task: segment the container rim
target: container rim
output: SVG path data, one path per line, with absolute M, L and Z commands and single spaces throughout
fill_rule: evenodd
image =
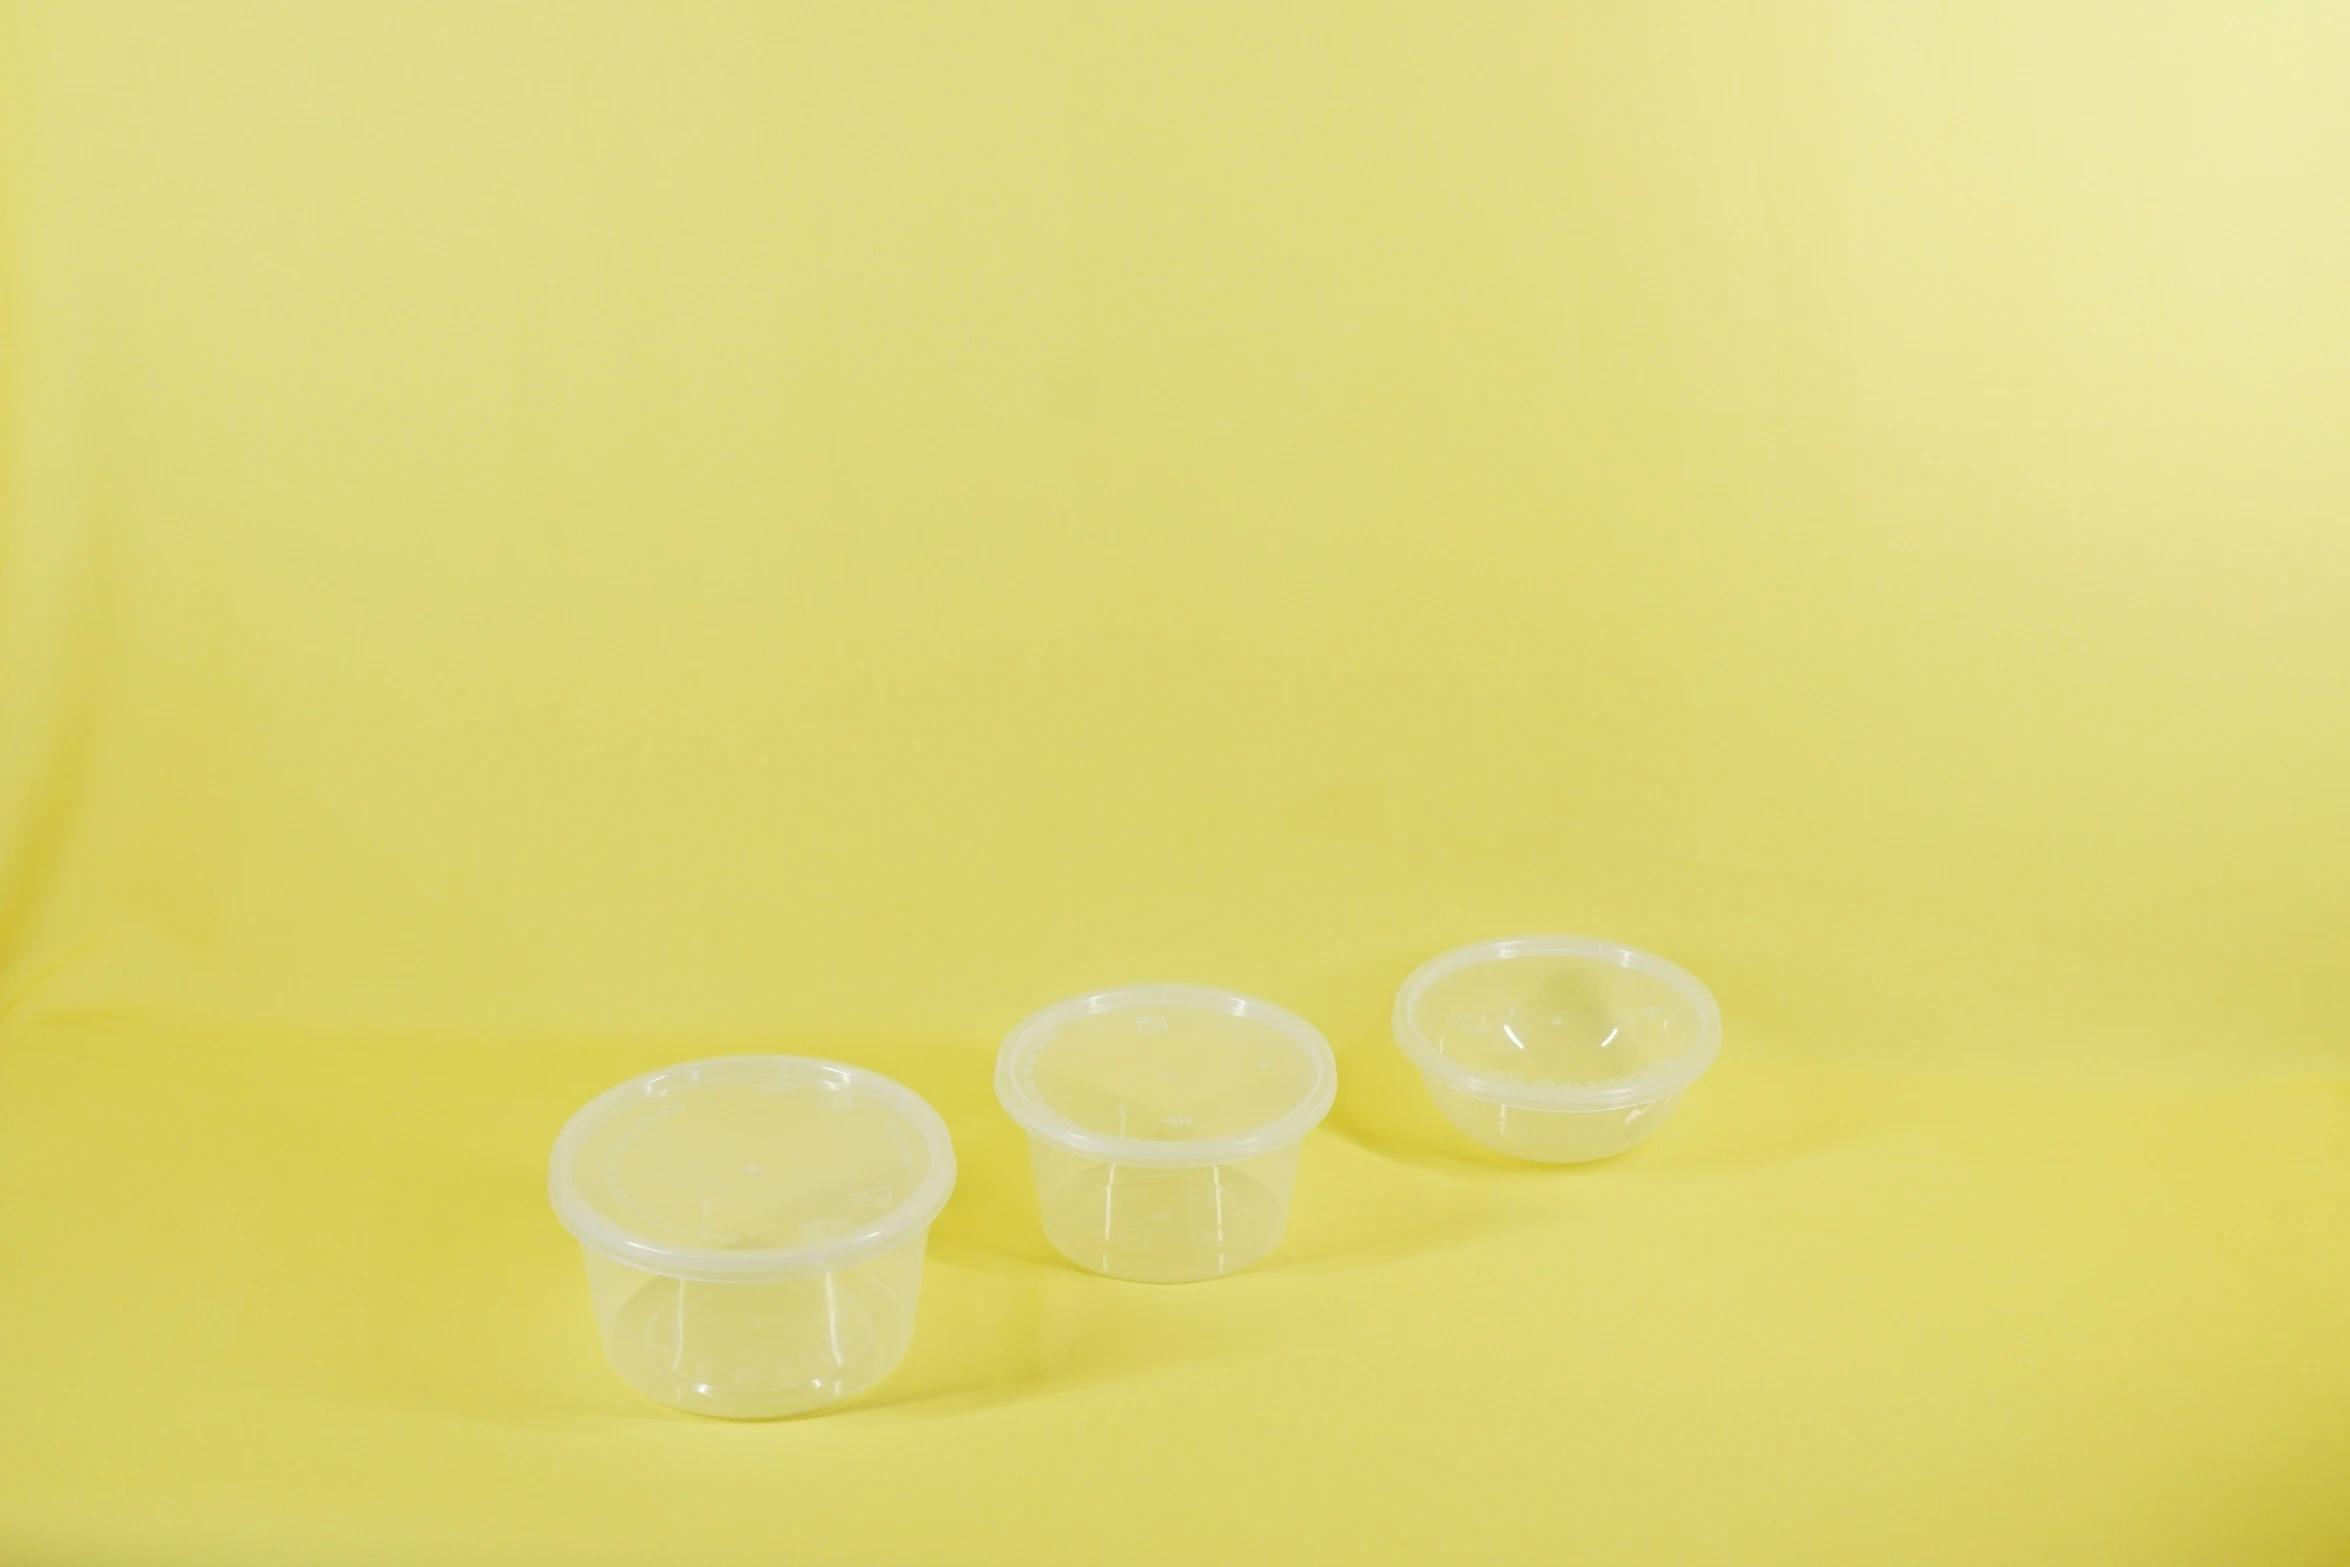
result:
M 1718 1006 L 1709 989 L 1690 972 L 1655 954 L 1602 939 L 1538 934 L 1481 942 L 1447 951 L 1423 964 L 1407 978 L 1396 996 L 1392 1033 L 1405 1054 L 1428 1076 L 1473 1097 L 1515 1108 L 1571 1112 L 1620 1108 L 1650 1102 L 1688 1087 L 1710 1067 L 1719 1051 L 1722 1024 Z M 1463 969 L 1527 956 L 1562 956 L 1641 973 L 1664 982 L 1694 1008 L 1698 1016 L 1698 1036 L 1682 1054 L 1621 1077 L 1583 1081 L 1517 1079 L 1475 1072 L 1438 1050 L 1419 1028 L 1414 1012 L 1430 985 Z
M 1118 1163 L 1183 1168 L 1223 1164 L 1286 1147 L 1300 1140 L 1324 1119 L 1336 1097 L 1336 1058 L 1324 1037 L 1302 1017 L 1272 1002 L 1238 992 L 1200 985 L 1156 983 L 1114 987 L 1064 998 L 1029 1016 L 1012 1029 L 999 1049 L 995 1077 L 996 1095 L 1009 1116 L 1036 1138 L 1090 1158 Z M 1281 1115 L 1254 1128 L 1216 1138 L 1176 1141 L 1135 1138 L 1091 1131 L 1066 1118 L 1034 1096 L 1022 1080 L 1021 1067 L 1060 1025 L 1080 1017 L 1136 1007 L 1202 1006 L 1268 1025 L 1287 1038 L 1311 1063 L 1314 1078 L 1300 1102 Z
M 752 1054 L 709 1058 L 665 1066 L 620 1083 L 593 1098 L 570 1117 L 556 1139 L 550 1159 L 549 1197 L 560 1223 L 587 1248 L 650 1273 L 700 1282 L 766 1282 L 828 1273 L 888 1251 L 931 1224 L 951 1194 L 957 1175 L 951 1139 L 942 1118 L 920 1095 L 889 1078 L 863 1068 L 814 1057 Z M 876 1097 L 904 1115 L 922 1139 L 930 1159 L 927 1173 L 906 1198 L 862 1227 L 816 1243 L 786 1247 L 745 1249 L 681 1246 L 646 1240 L 597 1209 L 579 1189 L 574 1169 L 583 1142 L 631 1102 L 644 1097 L 665 1081 L 683 1075 L 696 1082 L 715 1070 L 733 1075 L 781 1075 L 824 1080 Z

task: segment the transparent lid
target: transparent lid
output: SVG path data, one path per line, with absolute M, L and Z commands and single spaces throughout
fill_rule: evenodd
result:
M 775 1279 L 827 1272 L 888 1249 L 932 1221 L 952 1189 L 956 1169 L 945 1124 L 919 1095 L 878 1074 L 833 1062 L 791 1056 L 742 1056 L 687 1063 L 651 1072 L 604 1092 L 574 1115 L 556 1140 L 550 1168 L 550 1196 L 560 1221 L 584 1244 L 635 1266 L 675 1277 L 715 1281 Z
M 1650 953 L 1602 941 L 1571 937 L 1522 937 L 1478 944 L 1443 954 L 1413 973 L 1398 995 L 1392 1028 L 1399 1043 L 1421 1068 L 1479 1097 L 1528 1108 L 1598 1109 L 1644 1102 L 1685 1087 L 1708 1069 L 1718 1050 L 1721 1026 L 1718 1009 L 1708 989 L 1684 969 Z
M 1128 1163 L 1194 1165 L 1226 1162 L 1293 1143 L 1320 1122 L 1335 1098 L 1336 1064 L 1328 1044 L 1309 1023 L 1278 1005 L 1232 992 L 1186 985 L 1143 985 L 1071 997 L 1032 1015 L 1011 1032 L 998 1054 L 997 1095 L 1012 1118 L 1039 1137 L 1092 1157 Z

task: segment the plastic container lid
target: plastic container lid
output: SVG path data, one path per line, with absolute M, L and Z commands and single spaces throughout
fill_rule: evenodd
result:
M 1392 1028 L 1400 1046 L 1426 1074 L 1477 1097 L 1517 1107 L 1553 1111 L 1589 1111 L 1643 1104 L 1684 1089 L 1712 1065 L 1720 1044 L 1721 1018 L 1713 996 L 1695 976 L 1659 956 L 1609 942 L 1578 937 L 1534 936 L 1486 942 L 1443 953 L 1412 973 L 1398 994 Z
M 1226 1163 L 1292 1144 L 1321 1122 L 1335 1098 L 1336 1062 L 1328 1044 L 1308 1022 L 1273 1003 L 1228 991 L 1192 985 L 1141 985 L 1071 997 L 1039 1011 L 1012 1030 L 998 1053 L 997 1096 L 1013 1119 L 1038 1138 L 1092 1158 L 1130 1164 L 1193 1166 Z
M 549 1196 L 562 1224 L 585 1245 L 638 1268 L 673 1277 L 712 1282 L 767 1281 L 829 1272 L 890 1249 L 931 1222 L 948 1198 L 956 1173 L 951 1143 L 942 1119 L 917 1094 L 878 1074 L 834 1062 L 791 1056 L 739 1056 L 664 1067 L 607 1090 L 574 1114 L 554 1143 Z

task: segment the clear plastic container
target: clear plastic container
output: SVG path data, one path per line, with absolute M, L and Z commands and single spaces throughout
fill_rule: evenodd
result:
M 798 1414 L 840 1401 L 876 1383 L 895 1366 L 910 1343 L 928 1228 L 953 1188 L 956 1167 L 945 1124 L 921 1097 L 879 1074 L 832 1062 L 791 1056 L 741 1056 L 666 1067 L 612 1088 L 575 1113 L 556 1140 L 549 1192 L 557 1216 L 583 1246 L 592 1301 L 611 1365 L 631 1387 L 665 1404 L 699 1414 L 751 1419 Z
M 1312 1026 L 1279 1005 L 1198 985 L 1144 985 L 1072 997 L 1036 1013 L 1010 1032 L 999 1053 L 995 1086 L 1005 1110 L 1028 1132 L 1044 1229 L 1055 1247 L 1082 1267 L 1121 1279 L 1167 1283 L 1213 1278 L 1248 1267 L 1273 1250 L 1285 1228 L 1303 1138 L 1326 1115 L 1335 1095 L 1336 1063 L 1328 1044 Z
M 1481 943 L 1445 953 L 1413 972 L 1398 994 L 1392 1027 L 1399 1045 L 1420 1069 L 1439 1108 L 1464 1133 L 1497 1152 L 1541 1162 L 1581 1162 L 1621 1153 L 1659 1130 L 1686 1089 L 1712 1064 L 1720 1045 L 1721 1019 L 1713 996 L 1693 975 L 1661 957 L 1606 941 L 1538 935 Z

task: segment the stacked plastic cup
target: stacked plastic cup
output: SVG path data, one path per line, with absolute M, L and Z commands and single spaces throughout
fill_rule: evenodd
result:
M 634 1389 L 681 1410 L 737 1418 L 769 1418 L 819 1409 L 870 1387 L 897 1365 L 911 1339 L 929 1225 L 950 1194 L 957 1173 L 947 1129 L 927 1103 L 900 1084 L 860 1068 L 798 1056 L 742 1056 L 667 1067 L 612 1088 L 575 1113 L 556 1141 L 549 1192 L 558 1217 L 582 1245 L 596 1318 L 613 1368 Z
M 1284 1234 L 1302 1140 L 1323 1118 L 1335 1097 L 1336 1065 L 1327 1041 L 1302 1018 L 1265 1000 L 1196 985 L 1145 985 L 1074 996 L 1036 1013 L 1013 1030 L 999 1050 L 995 1088 L 1006 1111 L 1027 1131 L 1043 1227 L 1053 1246 L 1082 1267 L 1117 1278 L 1153 1282 L 1193 1282 L 1235 1272 L 1264 1258 Z

